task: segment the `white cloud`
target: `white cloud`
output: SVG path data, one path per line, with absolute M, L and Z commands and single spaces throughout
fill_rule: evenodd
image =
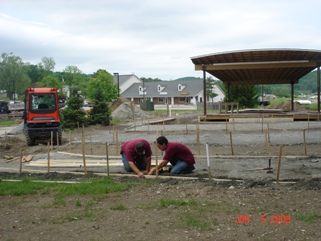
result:
M 190 57 L 219 52 L 247 49 L 266 48 L 294 48 L 315 49 L 319 48 L 321 18 L 318 13 L 321 3 L 313 0 L 301 1 L 278 0 L 264 1 L 247 0 L 241 1 L 234 0 L 226 1 L 205 0 L 201 2 L 177 0 L 152 1 L 140 0 L 133 1 L 125 0 L 114 1 L 108 0 L 77 1 L 73 0 L 66 1 L 58 0 L 52 1 L 30 0 L 2 0 L 0 4 L 0 40 L 1 52 L 10 52 L 33 64 L 40 62 L 42 57 L 54 57 L 56 64 L 56 70 L 60 71 L 68 65 L 75 65 L 85 73 L 91 73 L 104 68 L 110 73 L 117 72 L 121 74 L 128 74 L 134 72 L 140 77 L 149 77 L 165 79 L 173 79 L 186 76 L 202 76 L 201 72 L 195 72 Z

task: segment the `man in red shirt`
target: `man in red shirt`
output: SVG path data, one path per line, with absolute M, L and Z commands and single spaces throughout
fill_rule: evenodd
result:
M 193 155 L 189 148 L 184 145 L 180 143 L 174 142 L 168 142 L 167 138 L 163 136 L 161 136 L 157 138 L 156 142 L 157 146 L 160 150 L 165 151 L 165 154 L 162 161 L 159 163 L 158 168 L 161 168 L 167 165 L 168 162 L 170 162 L 172 166 L 170 173 L 175 174 L 186 174 L 190 173 L 195 169 L 194 164 L 195 164 L 195 160 Z M 157 168 L 153 168 L 149 173 L 149 174 L 153 174 Z
M 141 178 L 145 178 L 145 173 L 146 175 L 150 171 L 151 161 L 151 157 L 152 153 L 150 145 L 148 141 L 144 139 L 134 139 L 136 140 L 131 140 L 124 143 L 121 147 L 122 163 L 123 161 L 124 169 L 128 172 L 134 172 Z

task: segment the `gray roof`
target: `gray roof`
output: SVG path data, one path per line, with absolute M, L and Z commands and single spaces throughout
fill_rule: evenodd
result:
M 136 83 L 132 85 L 120 95 L 123 97 L 133 97 L 131 98 L 143 97 L 143 95 L 139 94 L 139 87 L 144 85 L 145 91 L 146 92 L 145 97 L 170 97 L 191 96 L 195 96 L 200 93 L 203 89 L 203 83 L 201 79 L 199 80 L 184 80 L 164 81 L 152 82 Z M 178 90 L 178 86 L 180 83 L 184 88 L 180 91 Z M 161 86 L 162 88 L 161 92 L 158 91 L 158 86 Z M 180 93 L 184 91 L 184 94 Z
M 139 78 L 134 74 L 129 74 L 127 75 L 119 75 L 119 85 L 121 85 L 127 81 L 127 80 L 133 76 L 134 76 L 139 80 L 141 79 Z M 117 84 L 118 84 L 118 81 L 117 76 L 113 75 L 114 83 Z

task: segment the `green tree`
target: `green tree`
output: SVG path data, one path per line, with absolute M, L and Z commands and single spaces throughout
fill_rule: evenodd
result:
M 52 73 L 54 69 L 56 64 L 53 58 L 51 57 L 44 57 L 41 59 L 41 63 L 39 63 L 39 66 L 47 72 L 50 73 Z
M 77 95 L 70 97 L 67 101 L 67 108 L 60 110 L 62 126 L 65 129 L 74 129 L 78 127 L 78 125 L 81 126 L 83 125 L 86 126 L 88 125 L 88 120 L 86 116 L 86 113 L 82 107 L 83 107 L 83 101 L 81 97 Z
M 106 126 L 109 125 L 112 118 L 111 117 L 111 112 L 109 108 L 109 106 L 103 93 L 103 88 L 99 87 L 95 92 L 96 96 L 93 98 L 95 101 L 95 103 L 92 108 L 89 114 L 89 118 L 90 122 L 91 125 L 100 124 L 102 124 Z
M 63 72 L 60 76 L 62 80 L 64 85 L 68 85 L 69 87 L 70 92 L 71 96 L 75 95 L 80 94 L 84 96 L 86 95 L 87 84 L 89 79 L 87 75 L 83 74 L 81 70 L 76 66 L 67 66 L 63 71 Z
M 238 102 L 240 106 L 244 107 L 245 108 L 253 108 L 257 105 L 257 101 L 258 97 L 257 88 L 253 85 L 239 85 L 235 86 L 231 86 L 230 89 L 230 93 L 231 95 L 229 100 L 227 99 L 228 97 L 228 91 L 227 87 L 224 87 L 225 97 L 224 101 L 227 102 L 227 101 L 232 102 Z
M 92 78 L 91 78 L 87 88 L 87 94 L 90 100 L 98 102 L 99 100 L 96 98 L 101 95 L 104 97 L 106 102 L 111 102 L 116 99 L 117 99 L 118 92 L 118 88 L 116 84 L 114 83 L 113 76 L 106 71 L 104 70 L 99 70 L 95 73 L 94 73 Z
M 219 95 L 214 92 L 214 91 L 216 83 L 216 82 L 211 76 L 206 78 L 206 96 L 210 98 L 212 98 L 212 102 L 212 104 L 214 100 L 213 99 L 214 98 Z
M 7 92 L 7 96 L 11 98 L 13 93 L 23 93 L 25 89 L 29 86 L 30 86 L 30 79 L 27 74 L 27 71 L 29 67 L 28 64 L 23 63 L 20 57 L 16 56 L 14 56 L 11 52 L 10 54 L 4 53 L 3 52 L 0 58 L 0 85 L 2 90 L 6 90 Z
M 31 86 L 29 87 L 36 87 L 37 83 L 41 81 L 45 75 L 43 69 L 41 68 L 37 65 L 29 65 L 29 67 L 27 71 L 27 75 L 28 75 L 31 81 Z
M 37 87 L 56 87 L 58 89 L 62 88 L 62 84 L 58 79 L 53 76 L 48 76 L 44 77 L 39 83 L 38 81 Z

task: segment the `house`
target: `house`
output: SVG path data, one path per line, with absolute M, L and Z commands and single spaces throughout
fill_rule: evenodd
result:
M 119 84 L 119 91 L 120 95 L 129 88 L 130 88 L 131 85 L 137 83 L 142 83 L 142 81 L 134 74 L 130 74 L 132 75 L 114 75 L 113 78 L 114 79 L 114 83 L 118 85 Z M 119 79 L 119 83 L 118 82 Z
M 148 82 L 144 82 L 140 80 L 137 76 L 126 76 L 119 76 L 120 80 L 121 97 L 127 98 L 135 103 L 133 104 L 139 104 L 142 99 L 147 99 L 158 105 L 166 104 L 179 105 L 197 105 L 197 103 L 203 102 L 203 80 L 180 80 L 168 81 Z M 224 100 L 224 94 L 217 84 L 214 87 L 214 91 L 217 95 L 213 100 L 213 102 L 219 102 Z M 206 100 L 212 102 L 211 97 Z

